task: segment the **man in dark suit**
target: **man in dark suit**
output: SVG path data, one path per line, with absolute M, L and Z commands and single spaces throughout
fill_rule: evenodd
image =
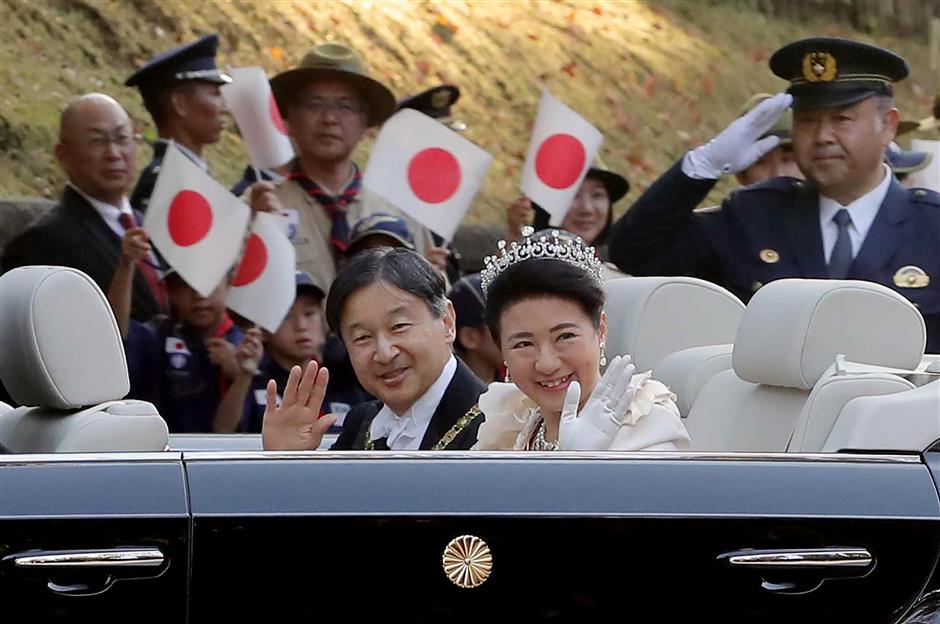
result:
M 903 58 L 877 47 L 840 39 L 816 38 L 794 42 L 776 51 L 769 62 L 773 73 L 791 82 L 787 93 L 769 98 L 729 126 L 711 142 L 689 152 L 642 195 L 613 228 L 611 258 L 621 270 L 636 275 L 694 275 L 718 282 L 746 301 L 760 287 L 771 280 L 789 277 L 855 279 L 879 282 L 903 294 L 919 308 L 927 323 L 927 352 L 940 353 L 940 194 L 924 189 L 907 189 L 899 184 L 883 161 L 886 148 L 895 136 L 899 115 L 893 104 L 893 83 L 904 78 L 909 70 Z M 721 175 L 741 171 L 777 145 L 779 138 L 764 135 L 792 100 L 794 156 L 807 182 L 781 176 L 733 192 L 718 209 L 694 213 L 692 207 L 701 202 Z
M 349 411 L 333 450 L 466 450 L 476 442 L 476 434 L 483 417 L 475 405 L 486 386 L 451 352 L 456 332 L 454 308 L 445 295 L 443 276 L 422 256 L 406 248 L 383 248 L 364 251 L 354 257 L 337 275 L 327 298 L 326 313 L 330 327 L 344 341 L 359 382 L 378 400 L 363 403 Z M 312 361 L 303 372 L 295 366 L 289 376 L 280 406 L 276 406 L 276 384 L 271 380 L 267 387 L 267 404 L 262 433 L 265 450 L 308 450 L 318 448 L 324 434 L 336 420 L 334 415 L 319 416 L 329 376 L 328 371 Z
M 8 245 L 0 262 L 4 272 L 18 266 L 41 264 L 69 266 L 86 272 L 106 293 L 121 256 L 121 240 L 127 227 L 136 227 L 141 217 L 133 213 L 126 194 L 133 184 L 135 169 L 135 146 L 132 123 L 120 104 L 107 95 L 91 93 L 77 98 L 63 110 L 60 120 L 59 141 L 55 147 L 55 156 L 69 178 L 59 204 L 36 224 L 21 234 Z M 167 309 L 156 258 L 152 256 L 143 261 L 134 278 L 131 311 L 132 317 L 143 322 Z

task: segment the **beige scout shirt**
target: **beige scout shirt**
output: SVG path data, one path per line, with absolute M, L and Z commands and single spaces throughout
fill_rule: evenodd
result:
M 297 270 L 308 272 L 328 288 L 335 277 L 337 270 L 329 242 L 332 220 L 322 206 L 315 201 L 297 182 L 283 179 L 276 187 L 275 194 L 286 211 L 297 210 L 296 230 L 292 239 L 295 249 Z M 348 205 L 347 219 L 351 228 L 359 219 L 377 212 L 385 212 L 402 217 L 413 235 L 418 253 L 425 255 L 427 249 L 434 244 L 430 231 L 381 197 L 363 187 L 356 198 Z

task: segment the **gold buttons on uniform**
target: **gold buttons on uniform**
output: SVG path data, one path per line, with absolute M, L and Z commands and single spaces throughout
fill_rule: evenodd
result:
M 923 288 L 929 285 L 931 279 L 922 268 L 914 265 L 907 265 L 898 269 L 893 278 L 893 282 L 897 287 L 904 288 Z
M 780 255 L 776 250 L 767 248 L 769 249 L 762 249 L 759 254 L 760 259 L 764 262 L 770 264 L 777 263 L 780 259 Z

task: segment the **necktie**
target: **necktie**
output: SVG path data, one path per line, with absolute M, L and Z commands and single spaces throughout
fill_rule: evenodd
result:
M 165 313 L 168 309 L 168 304 L 165 286 L 155 268 L 149 263 L 147 258 L 143 258 L 137 262 L 137 268 L 147 283 L 161 311 Z M 128 212 L 119 212 L 119 221 L 125 232 L 132 228 L 138 227 L 137 221 L 133 214 Z
M 350 230 L 346 216 L 349 204 L 355 199 L 361 188 L 362 173 L 357 168 L 353 180 L 339 196 L 333 196 L 328 194 L 304 173 L 300 166 L 299 160 L 295 160 L 294 168 L 287 178 L 296 182 L 325 210 L 332 221 L 330 236 L 330 244 L 334 259 L 338 262 L 343 256 L 349 242 Z
M 849 226 L 852 222 L 851 217 L 846 209 L 842 208 L 834 215 L 833 220 L 838 225 L 838 235 L 830 257 L 828 266 L 829 272 L 829 277 L 835 279 L 844 279 L 848 274 L 853 260 L 852 249 L 852 245 L 848 230 Z

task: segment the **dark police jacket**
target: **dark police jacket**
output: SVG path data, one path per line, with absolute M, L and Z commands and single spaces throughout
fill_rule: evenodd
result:
M 109 288 L 121 255 L 121 239 L 106 223 L 95 208 L 79 193 L 70 186 L 66 186 L 59 204 L 37 224 L 32 226 L 10 242 L 3 254 L 2 265 L 3 272 L 25 265 L 54 265 L 71 267 L 83 271 L 106 293 Z M 138 270 L 134 275 L 131 317 L 143 322 L 162 312 L 146 280 Z M 138 222 L 143 219 L 137 214 Z
M 153 192 L 169 142 L 164 139 L 159 139 L 153 145 L 154 154 L 152 159 L 142 171 L 129 200 L 133 208 L 141 213 L 145 213 L 148 207 L 150 198 Z M 186 157 L 202 168 L 206 165 L 198 163 L 187 149 L 180 149 Z
M 610 247 L 610 258 L 621 270 L 634 275 L 685 275 L 701 277 L 722 285 L 746 302 L 759 287 L 773 280 L 790 277 L 828 278 L 818 214 L 818 192 L 813 184 L 790 178 L 776 178 L 732 192 L 719 209 L 692 211 L 714 186 L 715 180 L 695 180 L 681 172 L 681 159 L 649 188 L 614 226 Z M 927 353 L 940 353 L 940 194 L 924 189 L 909 189 L 892 179 L 885 198 L 851 267 L 847 278 L 878 282 L 904 295 L 919 308 L 927 324 Z
M 467 450 L 475 444 L 479 426 L 483 420 L 483 415 L 475 409 L 479 397 L 488 387 L 458 358 L 457 368 L 434 413 L 419 448 L 423 450 L 430 450 L 450 432 L 456 432 L 449 444 L 444 445 L 444 450 Z M 342 432 L 330 450 L 364 450 L 367 445 L 367 434 L 372 421 L 384 405 L 381 401 L 375 400 L 355 406 L 346 416 Z M 373 441 L 374 450 L 389 450 L 384 437 Z

